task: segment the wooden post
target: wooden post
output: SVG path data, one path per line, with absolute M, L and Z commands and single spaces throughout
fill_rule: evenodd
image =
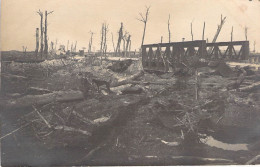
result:
M 161 36 L 161 44 L 163 41 L 163 36 Z

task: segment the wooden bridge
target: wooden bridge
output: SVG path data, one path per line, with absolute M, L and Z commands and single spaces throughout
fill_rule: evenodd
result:
M 172 67 L 189 59 L 193 57 L 203 58 L 207 60 L 212 60 L 223 59 L 227 61 L 235 61 L 244 60 L 248 59 L 249 55 L 249 41 L 240 41 L 228 42 L 208 43 L 204 40 L 200 40 L 196 41 L 178 42 L 166 43 L 150 44 L 142 46 L 142 60 L 143 68 L 146 70 L 164 71 L 165 72 L 169 71 L 169 67 L 172 66 Z M 236 50 L 235 47 L 239 47 L 239 50 Z

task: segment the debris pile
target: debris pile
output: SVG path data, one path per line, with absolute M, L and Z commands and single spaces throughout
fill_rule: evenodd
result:
M 223 62 L 212 62 L 207 66 L 201 66 L 192 67 L 188 75 L 183 75 L 188 68 L 179 68 L 172 72 L 158 74 L 145 71 L 140 67 L 140 61 L 128 60 L 113 62 L 109 59 L 103 60 L 101 64 L 99 59 L 94 58 L 91 63 L 87 57 L 80 60 L 54 60 L 29 66 L 20 64 L 11 66 L 10 73 L 6 73 L 6 82 L 10 82 L 18 69 L 24 70 L 17 78 L 26 82 L 24 89 L 19 91 L 19 95 L 14 91 L 1 100 L 0 107 L 9 112 L 25 108 L 29 111 L 19 119 L 22 129 L 30 132 L 32 138 L 36 138 L 47 146 L 51 150 L 63 148 L 68 149 L 82 147 L 78 156 L 72 160 L 73 164 L 90 162 L 98 165 L 103 160 L 111 163 L 111 156 L 121 154 L 116 161 L 120 159 L 130 165 L 144 159 L 144 164 L 156 162 L 160 159 L 164 159 L 166 164 L 179 164 L 190 159 L 205 163 L 211 163 L 220 162 L 232 164 L 241 162 L 246 163 L 245 159 L 241 160 L 240 155 L 253 156 L 258 150 L 249 152 L 245 150 L 239 155 L 229 154 L 220 148 L 213 148 L 207 144 L 206 139 L 212 139 L 223 127 L 242 128 L 251 128 L 252 133 L 255 131 L 260 120 L 258 91 L 259 85 L 259 72 L 254 72 L 247 68 L 232 68 Z M 26 74 L 27 68 L 45 71 L 49 69 L 48 75 L 35 77 Z M 18 82 L 13 82 L 14 87 L 21 88 Z M 214 161 L 208 160 L 208 156 L 215 157 Z M 202 153 L 207 150 L 207 157 Z M 245 142 L 255 141 L 253 138 Z M 10 135 L 6 135 L 2 140 Z M 9 134 L 17 133 L 14 131 Z

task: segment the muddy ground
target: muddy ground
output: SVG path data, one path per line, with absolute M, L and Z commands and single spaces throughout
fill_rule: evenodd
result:
M 12 62 L 5 71 L 5 75 L 2 84 L 5 91 L 1 96 L 1 127 L 2 165 L 72 165 L 190 165 L 213 164 L 244 164 L 260 153 L 260 133 L 259 90 L 244 92 L 235 89 L 227 90 L 227 85 L 236 80 L 240 72 L 234 68 L 229 71 L 223 71 L 207 66 L 200 67 L 187 72 L 152 73 L 146 71 L 140 76 L 128 83 L 117 86 L 121 81 L 143 70 L 140 61 L 133 60 L 123 71 L 112 72 L 111 68 L 117 61 L 103 60 L 101 65 L 100 59 L 89 60 L 88 58 L 47 60 L 39 63 L 18 63 Z M 57 91 L 76 91 L 83 92 L 84 97 L 74 100 L 59 101 L 54 100 L 45 104 L 36 102 L 32 105 L 28 104 L 21 107 L 13 107 L 8 102 L 23 98 L 46 95 Z M 81 82 L 94 76 L 112 83 L 110 93 L 103 84 L 99 92 L 93 82 Z M 240 87 L 244 87 L 256 82 L 257 78 L 250 78 L 244 80 Z M 222 77 L 224 72 L 232 73 L 232 75 Z M 257 76 L 258 71 L 251 75 Z

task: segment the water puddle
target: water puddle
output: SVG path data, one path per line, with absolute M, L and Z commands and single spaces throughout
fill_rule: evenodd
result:
M 211 136 L 207 136 L 206 138 L 201 138 L 200 140 L 207 145 L 213 147 L 219 148 L 224 150 L 233 151 L 238 151 L 242 150 L 247 151 L 248 149 L 248 144 L 230 144 L 219 141 L 215 139 Z

